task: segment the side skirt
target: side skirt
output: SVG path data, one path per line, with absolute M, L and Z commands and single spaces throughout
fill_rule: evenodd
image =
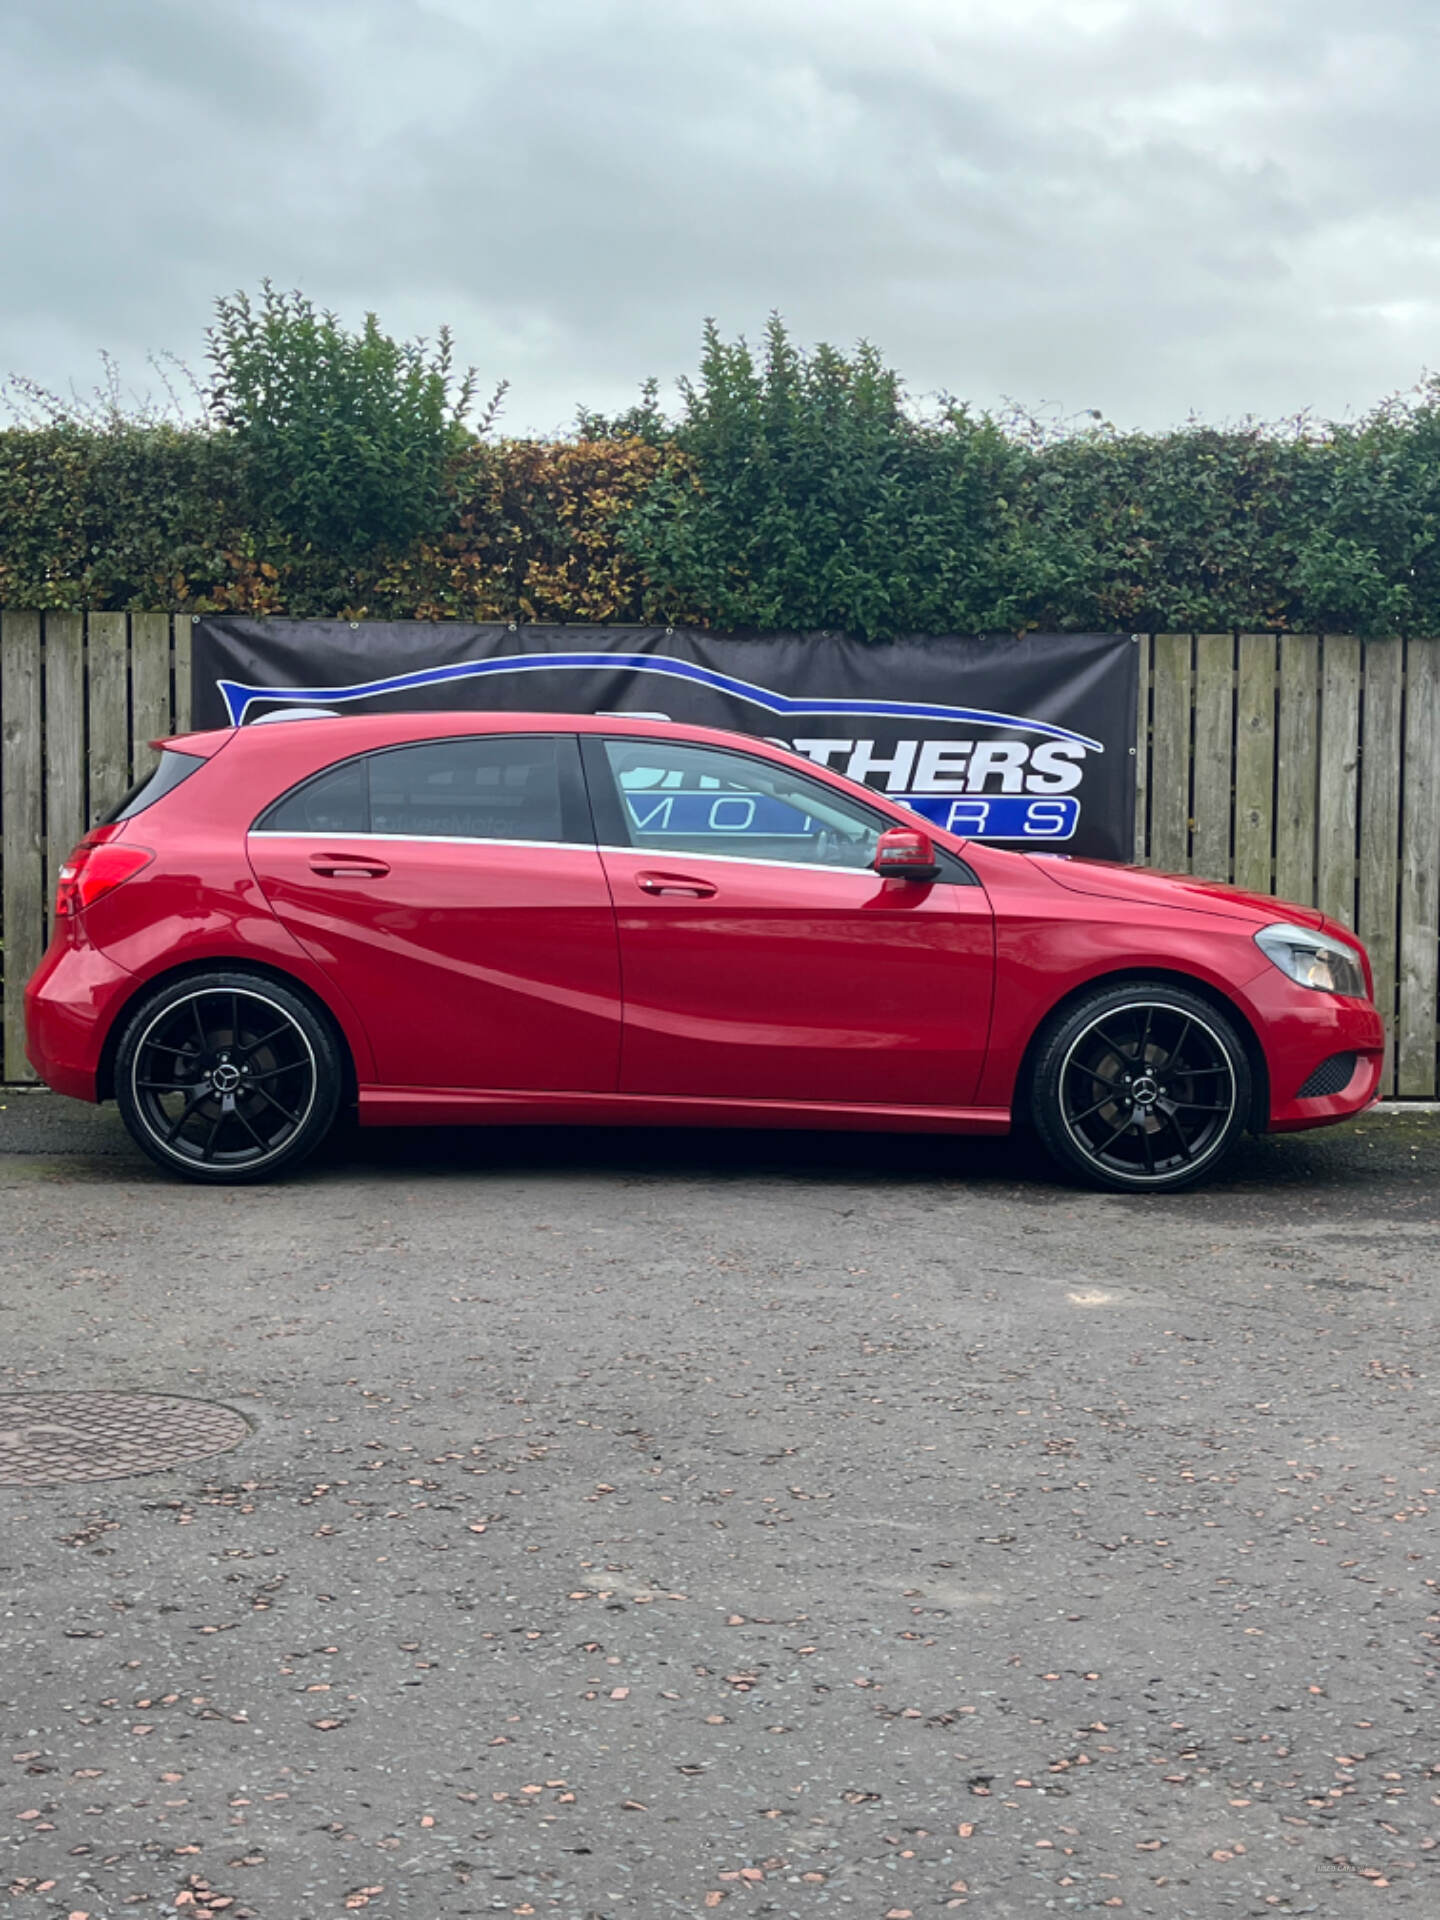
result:
M 1005 1135 L 1011 1131 L 1011 1113 L 999 1108 L 946 1108 L 755 1101 L 651 1095 L 370 1087 L 359 1091 L 359 1120 L 363 1126 L 505 1125 L 674 1126 L 917 1132 Z

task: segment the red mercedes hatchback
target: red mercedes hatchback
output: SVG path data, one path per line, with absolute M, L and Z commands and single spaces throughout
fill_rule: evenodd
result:
M 55 937 L 27 992 L 29 1057 L 50 1087 L 91 1102 L 114 1097 L 137 1142 L 166 1169 L 199 1181 L 257 1180 L 297 1166 L 351 1103 L 363 1124 L 683 1124 L 1003 1133 L 1025 1122 L 1071 1171 L 1109 1189 L 1156 1191 L 1186 1186 L 1214 1168 L 1241 1132 L 1317 1127 L 1356 1114 L 1376 1099 L 1385 1043 L 1363 947 L 1320 913 L 1213 884 L 1083 860 L 1027 855 L 921 829 L 902 806 L 773 745 L 734 735 L 637 718 L 463 714 L 342 717 L 309 712 L 165 742 L 157 770 L 74 852 L 60 876 Z

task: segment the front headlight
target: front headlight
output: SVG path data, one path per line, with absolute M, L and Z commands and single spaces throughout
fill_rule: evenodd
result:
M 1292 924 L 1280 923 L 1263 928 L 1254 935 L 1256 943 L 1272 962 L 1298 984 L 1316 990 L 1364 998 L 1366 989 L 1361 962 L 1354 950 L 1322 935 Z

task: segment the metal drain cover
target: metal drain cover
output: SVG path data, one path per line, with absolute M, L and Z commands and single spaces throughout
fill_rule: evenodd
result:
M 230 1407 L 198 1400 L 126 1393 L 0 1394 L 0 1484 L 28 1486 L 106 1480 L 159 1471 L 232 1449 L 250 1433 L 247 1421 Z

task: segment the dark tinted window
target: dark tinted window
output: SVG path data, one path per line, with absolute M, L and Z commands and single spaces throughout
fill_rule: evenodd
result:
M 549 736 L 493 736 L 442 740 L 378 753 L 369 759 L 371 832 L 397 835 L 509 840 L 557 841 L 565 839 L 560 765 L 556 739 Z
M 205 765 L 205 758 L 166 749 L 154 770 L 133 786 L 116 807 L 102 817 L 100 824 L 113 823 L 130 818 L 146 809 Z
M 365 761 L 352 760 L 321 774 L 285 797 L 256 823 L 259 831 L 302 833 L 364 833 L 368 827 Z

